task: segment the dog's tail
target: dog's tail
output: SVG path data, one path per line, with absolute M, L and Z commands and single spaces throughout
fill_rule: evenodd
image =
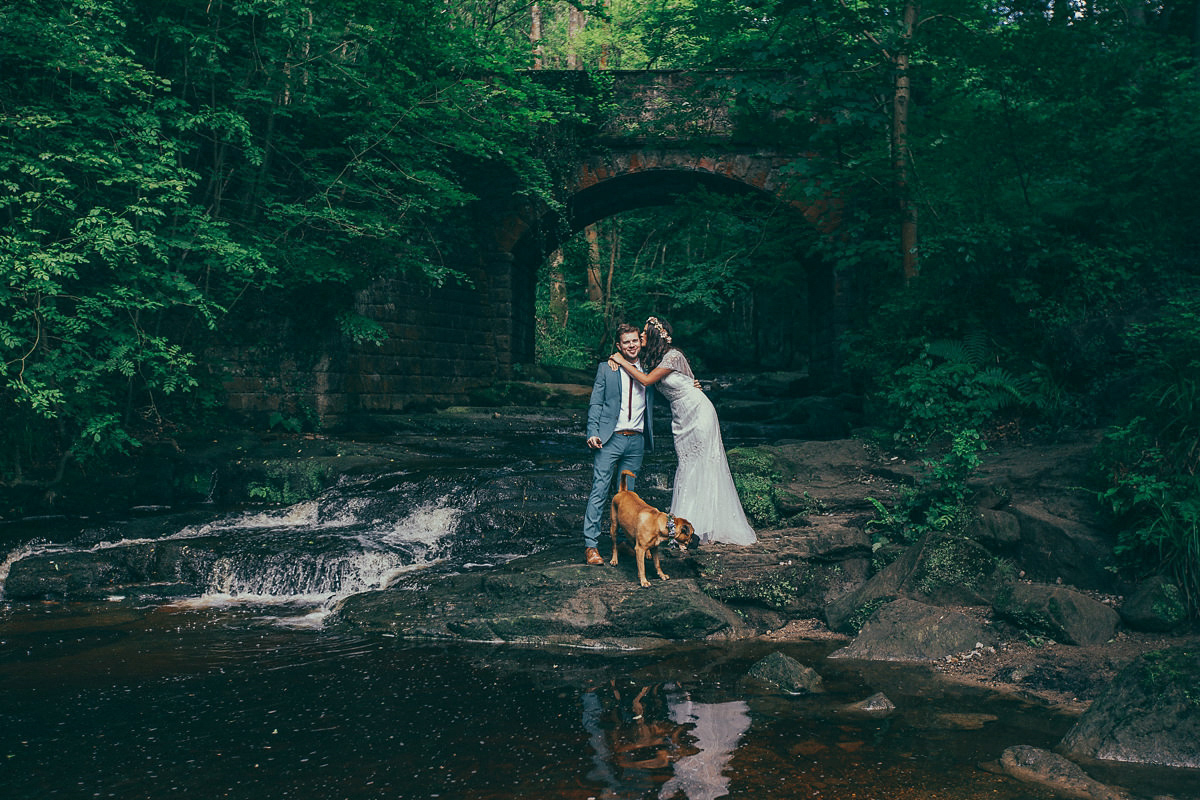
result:
M 627 490 L 626 485 L 626 475 L 632 478 L 636 478 L 635 474 L 629 470 L 622 470 L 620 478 L 620 491 L 624 492 Z

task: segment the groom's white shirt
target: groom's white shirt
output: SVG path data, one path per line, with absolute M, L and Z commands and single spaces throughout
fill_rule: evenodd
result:
M 645 403 L 646 388 L 632 378 L 624 369 L 620 369 L 621 387 L 621 408 L 619 418 L 614 431 L 630 430 L 639 432 L 643 430 L 646 401 Z M 634 366 L 640 369 L 640 361 L 634 362 Z

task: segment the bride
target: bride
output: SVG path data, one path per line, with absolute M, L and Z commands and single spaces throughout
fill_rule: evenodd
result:
M 671 513 L 691 521 L 700 540 L 746 545 L 756 542 L 756 534 L 745 517 L 727 462 L 715 409 L 703 391 L 697 387 L 691 368 L 683 353 L 672 345 L 672 330 L 669 324 L 653 316 L 648 318 L 642 334 L 643 353 L 641 359 L 649 373 L 642 373 L 618 352 L 609 359 L 644 386 L 656 385 L 670 403 L 675 447 L 678 463 L 674 481 Z

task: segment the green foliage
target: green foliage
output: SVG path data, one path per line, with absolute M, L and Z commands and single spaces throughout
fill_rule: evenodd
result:
M 551 321 L 549 268 L 544 268 L 538 288 L 539 346 L 551 358 L 565 347 L 575 354 L 584 349 L 583 362 L 593 362 L 610 351 L 616 325 L 626 320 L 639 325 L 652 313 L 668 319 L 694 366 L 708 364 L 723 366 L 744 360 L 749 353 L 764 359 L 775 357 L 796 361 L 803 357 L 790 351 L 793 341 L 807 339 L 807 266 L 800 257 L 816 233 L 797 215 L 748 197 L 725 197 L 701 190 L 680 197 L 674 207 L 625 212 L 595 225 L 598 260 L 581 234 L 563 245 L 561 274 L 567 314 Z M 598 265 L 600 299 L 591 298 L 587 277 L 594 258 Z M 764 332 L 754 336 L 754 327 Z M 796 366 L 786 361 L 780 367 Z
M 337 320 L 341 333 L 356 343 L 369 343 L 378 345 L 388 338 L 386 331 L 381 324 L 376 321 L 355 313 L 346 311 L 339 314 Z
M 1116 551 L 1122 562 L 1142 573 L 1164 572 L 1182 588 L 1191 613 L 1200 612 L 1200 426 L 1200 317 L 1200 290 L 1184 288 L 1162 306 L 1152 322 L 1130 325 L 1127 335 L 1129 350 L 1137 356 L 1132 380 L 1142 388 L 1129 398 L 1128 410 L 1136 416 L 1110 429 L 1100 458 L 1109 481 L 1100 494 L 1101 501 L 1112 511 L 1119 536 Z
M 842 629 L 847 632 L 858 633 L 869 619 L 882 607 L 897 598 L 889 596 L 881 596 L 872 599 L 855 609 L 842 625 Z
M 285 416 L 279 412 L 272 412 L 269 417 L 268 424 L 269 429 L 273 430 L 277 427 L 292 433 L 300 433 L 303 429 L 303 423 L 298 418 Z
M 259 480 L 248 482 L 246 489 L 247 496 L 255 500 L 274 504 L 289 505 L 317 497 L 329 484 L 331 472 L 329 466 L 319 461 L 311 460 L 296 460 L 284 462 L 263 462 Z
M 435 284 L 465 279 L 446 258 L 445 240 L 454 238 L 474 195 L 467 185 L 489 170 L 515 175 L 531 196 L 550 202 L 546 169 L 534 154 L 529 130 L 577 114 L 563 94 L 542 90 L 520 73 L 509 42 L 469 4 L 449 16 L 440 0 L 393 3 L 371 0 L 191 3 L 180 0 L 14 0 L 0 12 L 0 296 L 0 483 L 45 482 L 60 478 L 66 465 L 124 451 L 168 430 L 203 400 L 195 354 L 267 288 L 344 298 L 378 275 L 419 276 Z M 330 312 L 328 325 L 358 344 L 382 341 L 383 329 L 343 307 Z
M 976 469 L 984 462 L 982 454 L 987 448 L 986 442 L 976 429 L 961 430 L 953 436 L 946 452 L 937 458 L 923 460 L 923 472 L 914 485 L 903 490 L 893 511 L 875 498 L 867 498 L 875 508 L 876 516 L 865 526 L 879 537 L 893 542 L 912 543 L 928 532 L 961 533 L 965 528 L 969 518 L 971 491 L 967 482 Z
M 723 585 L 716 583 L 705 587 L 705 592 L 715 599 L 728 603 L 755 603 L 774 610 L 787 611 L 793 609 L 798 598 L 804 595 L 812 581 L 806 566 L 792 566 L 777 571 L 757 579 L 731 582 Z M 704 577 L 712 577 L 708 573 Z
M 599 359 L 597 343 L 606 336 L 601 316 L 594 308 L 585 305 L 574 312 L 574 321 L 572 325 L 560 325 L 549 310 L 549 301 L 540 297 L 537 301 L 537 311 L 535 335 L 535 354 L 538 363 L 582 369 L 593 368 Z M 584 322 L 578 321 L 579 316 L 586 317 Z
M 1187 647 L 1147 652 L 1139 665 L 1141 681 L 1147 697 L 1181 696 L 1195 709 L 1200 709 L 1200 690 L 1197 683 L 1198 676 L 1196 666 L 1196 653 Z
M 779 499 L 777 485 L 783 479 L 770 452 L 748 448 L 733 448 L 728 453 L 730 468 L 743 508 L 748 518 L 755 527 L 772 527 L 778 525 L 781 519 L 778 507 Z
M 1007 408 L 1033 405 L 1030 379 L 1013 374 L 990 358 L 990 351 L 983 335 L 977 334 L 962 340 L 941 340 L 928 343 L 915 361 L 881 378 L 882 398 L 898 427 L 896 438 L 910 442 L 925 443 L 949 430 L 986 427 L 998 412 Z

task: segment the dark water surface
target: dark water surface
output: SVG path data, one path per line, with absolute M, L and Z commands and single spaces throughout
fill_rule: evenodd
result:
M 1053 747 L 1072 720 L 1000 696 L 940 688 L 921 669 L 876 667 L 864 672 L 823 658 L 829 647 L 818 645 L 695 647 L 627 654 L 485 646 L 412 646 L 385 637 L 361 638 L 284 628 L 248 609 L 134 609 L 115 604 L 42 606 L 7 610 L 0 624 L 0 785 L 6 798 L 76 797 L 157 798 L 747 798 L 1037 798 L 1049 796 L 976 767 L 1016 743 Z M 819 668 L 830 691 L 819 697 L 769 697 L 741 689 L 737 680 L 754 661 L 777 648 Z M 899 708 L 888 720 L 864 720 L 839 709 L 882 690 Z

